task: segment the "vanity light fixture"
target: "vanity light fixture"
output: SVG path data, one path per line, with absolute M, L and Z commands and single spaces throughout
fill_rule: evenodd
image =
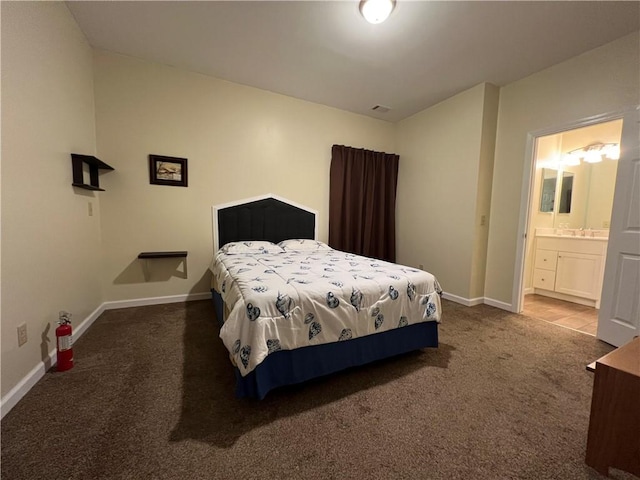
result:
M 580 165 L 581 161 L 581 156 L 577 153 L 570 152 L 565 155 L 562 160 L 562 163 L 567 166 L 576 166 Z
M 609 143 L 605 144 L 601 143 L 597 143 L 573 150 L 564 155 L 563 158 L 562 163 L 569 166 L 578 166 L 582 160 L 587 163 L 598 163 L 603 161 L 603 157 L 613 160 L 618 160 L 620 156 L 620 149 L 619 144 L 613 143 Z
M 371 24 L 378 24 L 384 22 L 389 17 L 395 6 L 396 0 L 360 0 L 359 9 L 364 18 Z

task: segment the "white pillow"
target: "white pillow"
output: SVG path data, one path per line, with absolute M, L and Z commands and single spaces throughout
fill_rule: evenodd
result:
M 284 249 L 274 243 L 266 241 L 242 241 L 238 242 L 230 242 L 224 245 L 220 250 L 226 254 L 272 254 L 283 253 Z
M 289 240 L 284 240 L 278 243 L 278 246 L 282 247 L 286 251 L 324 251 L 333 250 L 328 245 L 322 242 L 316 240 L 306 239 L 287 239 Z

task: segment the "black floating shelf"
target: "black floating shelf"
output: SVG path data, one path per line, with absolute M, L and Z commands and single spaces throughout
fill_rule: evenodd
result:
M 156 252 L 143 252 L 138 255 L 139 259 L 165 258 L 187 257 L 187 251 L 158 251 Z
M 114 170 L 112 167 L 93 156 L 71 153 L 73 173 L 73 181 L 72 186 L 94 191 L 103 191 L 105 190 L 99 187 L 99 170 Z M 89 166 L 90 182 L 89 184 L 84 183 L 83 163 Z
M 82 188 L 87 190 L 100 191 L 105 191 L 104 189 L 90 185 L 82 183 L 72 183 L 72 186 Z

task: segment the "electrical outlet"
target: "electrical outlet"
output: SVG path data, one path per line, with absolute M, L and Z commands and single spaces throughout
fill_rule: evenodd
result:
M 92 202 L 89 201 L 88 204 L 88 216 L 93 216 L 93 207 Z
M 18 345 L 19 347 L 23 345 L 27 342 L 27 326 L 25 322 L 17 327 L 18 339 Z
M 602 222 L 603 229 L 604 228 L 610 228 L 610 221 L 606 220 Z
M 486 224 L 486 215 L 482 215 L 480 221 L 480 225 L 483 226 Z
M 420 270 L 424 270 L 424 268 L 423 264 L 420 264 L 419 267 Z

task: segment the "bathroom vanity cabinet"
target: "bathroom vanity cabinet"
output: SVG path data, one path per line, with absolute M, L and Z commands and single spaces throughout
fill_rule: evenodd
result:
M 602 285 L 607 244 L 607 238 L 596 237 L 568 236 L 550 234 L 536 236 L 535 256 L 533 276 L 533 285 L 535 293 L 540 294 L 599 308 Z

